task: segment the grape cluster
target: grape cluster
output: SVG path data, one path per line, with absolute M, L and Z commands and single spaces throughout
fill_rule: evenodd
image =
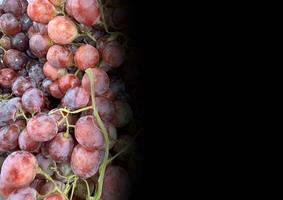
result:
M 126 127 L 134 121 L 133 112 L 129 104 L 130 99 L 119 71 L 126 65 L 127 41 L 122 31 L 127 23 L 127 17 L 123 0 L 49 0 L 0 0 L 0 169 L 0 199 L 19 200 L 127 200 L 129 185 L 129 175 L 122 165 L 132 150 L 134 137 Z

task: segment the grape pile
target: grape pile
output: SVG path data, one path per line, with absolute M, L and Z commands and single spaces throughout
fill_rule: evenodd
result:
M 127 40 L 123 32 L 127 23 L 127 13 L 122 0 L 0 0 L 0 165 L 1 169 L 0 178 L 0 200 L 126 200 L 129 194 L 130 182 L 130 177 L 126 169 L 125 164 L 133 154 L 134 140 L 138 129 L 131 131 L 136 122 L 130 103 L 130 95 L 126 93 L 125 85 L 120 74 L 127 62 L 126 57 L 128 50 Z

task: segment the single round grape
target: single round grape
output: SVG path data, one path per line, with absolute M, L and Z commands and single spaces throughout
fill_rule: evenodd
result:
M 23 14 L 20 19 L 20 22 L 22 27 L 22 31 L 26 31 L 25 32 L 29 30 L 29 28 L 33 25 L 32 21 L 27 14 Z
M 45 184 L 45 180 L 41 179 L 36 177 L 32 183 L 31 183 L 30 187 L 34 189 L 38 192 L 40 191 L 41 187 Z
M 106 200 L 123 200 L 128 199 L 129 195 L 130 187 L 130 180 L 128 175 L 126 171 L 122 168 L 118 166 L 114 166 L 110 165 L 106 170 L 105 176 L 104 179 L 103 190 L 101 199 Z
M 87 26 L 91 26 L 95 24 L 99 20 L 100 16 L 100 11 L 99 6 L 97 0 L 67 0 L 66 6 L 66 10 L 68 14 L 72 16 L 79 22 Z
M 43 67 L 43 71 L 45 76 L 49 79 L 53 81 L 57 80 L 58 79 L 67 74 L 67 70 L 64 68 L 56 68 L 51 65 L 47 62 L 46 62 Z
M 133 118 L 133 112 L 129 104 L 125 102 L 120 101 L 116 101 L 114 102 L 115 110 L 115 114 L 113 119 L 112 120 L 113 124 L 117 127 L 122 127 L 128 124 Z
M 25 33 L 21 32 L 22 33 L 18 33 L 13 37 L 12 42 L 12 46 L 16 49 L 20 51 L 26 51 L 28 49 L 29 45 L 29 39 Z
M 36 157 L 39 167 L 47 174 L 50 176 L 53 176 L 54 174 L 54 170 L 50 169 L 55 166 L 53 161 L 49 158 L 45 158 L 42 154 L 37 154 Z M 43 179 L 45 178 L 43 177 L 42 177 Z M 41 178 L 40 176 L 39 178 Z
M 18 140 L 19 145 L 20 149 L 26 151 L 33 152 L 37 151 L 40 147 L 40 143 L 33 140 L 33 138 L 29 136 L 26 129 L 24 129 L 20 134 Z
M 28 135 L 33 138 L 34 141 L 43 142 L 49 141 L 51 140 L 57 135 L 58 129 L 56 121 L 50 116 L 47 114 L 42 113 L 37 115 L 28 121 L 27 127 Z
M 54 97 L 60 99 L 64 97 L 64 93 L 60 90 L 59 85 L 58 79 L 57 81 L 53 82 L 49 87 L 50 94 Z
M 95 85 L 95 94 L 97 95 L 101 95 L 105 93 L 109 88 L 110 82 L 109 78 L 106 72 L 100 69 L 94 68 L 92 69 L 93 73 L 93 77 Z M 87 74 L 86 73 L 83 77 L 82 82 L 82 86 L 86 91 L 91 92 L 91 89 L 90 82 L 89 78 Z
M 80 86 L 80 80 L 73 74 L 67 74 L 63 76 L 58 80 L 60 90 L 65 94 L 69 89 Z
M 38 89 L 34 88 L 28 90 L 23 94 L 22 99 L 22 103 L 24 107 L 25 110 L 32 114 L 32 113 L 39 112 L 43 109 L 44 105 L 44 96 L 42 91 Z
M 72 110 L 81 108 L 87 106 L 89 102 L 90 96 L 90 94 L 83 88 L 79 87 L 75 87 L 68 90 L 62 100 L 62 106 L 66 107 Z
M 96 106 L 100 116 L 103 121 L 111 121 L 111 120 L 114 116 L 115 112 L 115 108 L 113 102 L 104 97 L 96 97 Z
M 88 195 L 87 187 L 85 181 L 84 181 L 80 179 L 79 179 L 77 183 L 77 185 L 75 189 L 74 194 L 75 195 L 80 198 L 83 199 L 87 199 L 87 193 Z M 92 180 L 90 179 L 88 179 L 87 182 L 88 182 L 90 194 L 92 194 L 94 192 L 95 186 Z
M 65 16 L 57 16 L 48 23 L 48 34 L 49 36 L 52 40 L 54 42 L 61 45 L 65 45 L 70 43 L 77 37 L 78 33 L 78 32 L 77 28 L 75 24 L 69 17 Z
M 34 189 L 29 187 L 26 187 L 18 189 L 11 194 L 9 196 L 7 200 L 37 200 L 37 191 Z
M 3 58 L 4 64 L 8 67 L 14 70 L 19 70 L 23 69 L 26 65 L 28 60 L 27 56 L 22 52 L 15 49 L 11 49 L 7 51 L 6 52 Z
M 29 65 L 28 74 L 31 79 L 39 86 L 41 83 L 45 78 L 45 76 L 43 72 L 43 64 L 41 63 L 36 62 Z
M 17 97 L 11 99 L 6 102 L 4 102 L 0 103 L 0 127 L 7 126 L 5 125 L 11 124 L 14 122 L 17 116 L 17 114 L 18 110 L 22 107 L 21 98 Z
M 2 36 L 0 40 L 0 46 L 6 50 L 8 50 L 12 48 L 11 39 L 10 38 L 6 36 Z
M 20 132 L 20 130 L 18 126 L 14 124 L 7 126 L 0 129 L 0 148 L 3 150 L 7 151 L 11 151 L 18 147 L 18 139 Z
M 77 121 L 77 122 L 75 126 L 75 136 L 79 144 L 80 144 L 86 148 L 86 149 L 91 150 L 98 149 L 102 149 L 104 146 L 104 140 L 102 132 L 101 132 L 99 127 L 94 119 L 94 117 L 90 115 L 82 117 Z
M 124 62 L 125 60 L 126 54 L 124 48 L 118 43 L 108 43 L 105 47 L 102 54 L 102 58 L 105 63 L 114 68 L 120 67 Z
M 35 157 L 30 153 L 29 152 L 21 151 L 16 151 L 9 155 L 4 162 L 1 171 L 1 181 L 7 185 L 8 187 L 12 187 L 17 188 L 28 186 L 34 179 L 36 175 L 36 171 L 38 164 Z
M 103 158 L 104 153 L 98 150 L 94 150 L 92 151 L 88 150 L 79 144 L 77 145 L 76 145 L 73 151 L 71 158 L 71 166 L 75 174 L 80 177 L 86 179 L 91 177 L 97 173 Z
M 62 194 L 58 193 L 55 193 L 51 194 L 44 198 L 44 200 L 65 200 L 64 196 Z
M 35 85 L 30 78 L 31 77 L 27 77 L 19 76 L 14 82 L 12 86 L 12 90 L 15 95 L 19 97 L 23 96 L 23 95 L 27 90 L 35 87 Z
M 3 6 L 2 10 L 3 9 L 5 13 L 12 13 L 15 17 L 19 18 L 25 11 L 20 1 L 21 0 L 5 0 Z
M 70 160 L 71 154 L 74 147 L 74 141 L 71 135 L 65 137 L 64 134 L 65 133 L 60 133 L 50 142 L 49 147 L 49 154 L 53 160 L 59 163 L 65 162 Z
M 76 67 L 80 68 L 79 69 L 84 71 L 85 70 L 88 68 L 92 68 L 96 67 L 99 62 L 99 54 L 98 50 L 94 47 L 90 45 L 86 44 L 78 48 L 75 54 L 74 59 Z
M 52 4 L 47 0 L 34 0 L 28 5 L 27 12 L 28 16 L 34 21 L 44 24 L 46 24 L 56 16 L 57 14 L 55 6 Z
M 28 30 L 28 36 L 30 39 L 33 35 L 37 34 L 44 35 L 48 35 L 47 26 L 46 24 L 36 23 L 38 22 L 33 22 L 33 24 Z
M 40 58 L 43 57 L 45 57 L 48 51 L 48 50 L 53 44 L 52 40 L 48 37 L 48 35 L 35 34 L 30 38 L 29 43 L 29 45 L 31 50 L 33 54 Z
M 3 32 L 9 36 L 15 35 L 16 34 L 20 32 L 21 32 L 21 25 L 20 23 L 13 14 L 9 13 L 6 13 L 0 16 L 0 28 Z
M 62 46 L 57 45 L 53 45 L 53 46 L 49 48 L 47 55 L 47 59 L 49 63 L 50 64 L 54 67 L 59 68 L 67 68 L 73 65 L 73 53 L 69 50 L 66 48 Z
M 0 84 L 1 86 L 10 88 L 15 80 L 16 80 L 17 76 L 16 72 L 12 69 L 8 68 L 5 68 L 0 70 Z

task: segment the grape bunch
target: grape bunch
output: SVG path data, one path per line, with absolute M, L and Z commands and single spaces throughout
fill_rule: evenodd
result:
M 17 200 L 126 200 L 129 194 L 130 182 L 130 177 L 126 169 L 129 158 L 134 155 L 134 141 L 138 128 L 133 131 L 136 121 L 130 104 L 131 98 L 126 89 L 121 72 L 125 65 L 129 65 L 127 60 L 128 46 L 127 39 L 123 32 L 127 27 L 127 13 L 125 7 L 125 1 L 121 0 L 0 0 L 0 165 L 1 169 L 0 178 L 0 199 Z

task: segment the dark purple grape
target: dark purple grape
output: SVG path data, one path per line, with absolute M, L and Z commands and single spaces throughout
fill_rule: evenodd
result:
M 0 29 L 6 34 L 10 36 L 14 35 L 20 32 L 21 30 L 21 25 L 20 23 L 13 14 L 9 13 L 4 13 L 0 18 Z
M 0 86 L 7 87 L 5 88 L 10 88 L 15 80 L 16 80 L 17 75 L 15 71 L 9 68 L 4 68 L 0 70 Z
M 21 33 L 16 34 L 13 38 L 12 41 L 12 46 L 17 49 L 21 51 L 26 51 L 28 49 L 29 43 L 29 39 L 26 34 L 21 32 Z
M 11 44 L 11 39 L 10 38 L 6 36 L 2 36 L 0 40 L 0 46 L 6 50 L 7 50 L 11 49 L 12 45 Z
M 4 64 L 8 67 L 14 70 L 19 70 L 23 69 L 26 65 L 28 60 L 27 56 L 22 52 L 15 49 L 11 49 L 7 51 L 6 52 L 3 58 Z
M 5 0 L 3 5 L 3 9 L 5 12 L 6 13 L 12 13 L 15 17 L 19 18 L 26 10 L 25 9 L 27 8 L 23 7 L 23 6 L 20 0 Z
M 49 96 L 50 94 L 50 90 L 49 89 L 50 85 L 54 82 L 50 81 L 52 80 L 47 79 L 43 80 L 42 85 L 42 91 L 43 91 L 45 96 Z
M 35 63 L 31 65 L 30 64 L 28 71 L 29 76 L 37 85 L 41 85 L 40 84 L 45 78 L 45 76 L 43 72 L 43 64 L 39 63 Z
M 23 31 L 27 32 L 28 30 L 33 24 L 32 20 L 29 18 L 27 14 L 23 14 L 20 19 L 21 24 L 22 28 Z

